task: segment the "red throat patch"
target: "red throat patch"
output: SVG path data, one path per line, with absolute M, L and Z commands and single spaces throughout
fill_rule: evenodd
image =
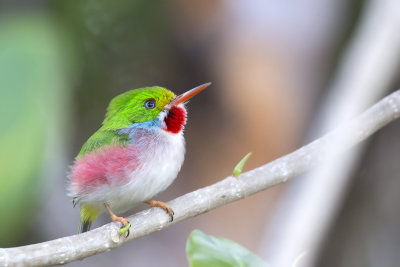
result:
M 186 122 L 186 112 L 184 108 L 180 107 L 172 107 L 169 111 L 167 116 L 166 116 L 164 120 L 166 124 L 167 128 L 165 129 L 167 132 L 178 133 L 182 130 Z

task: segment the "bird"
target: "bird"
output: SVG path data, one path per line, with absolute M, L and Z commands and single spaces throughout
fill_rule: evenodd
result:
M 79 204 L 80 210 L 79 234 L 90 230 L 92 224 L 101 213 L 108 212 L 112 221 L 121 223 L 120 233 L 128 236 L 131 225 L 127 219 L 116 215 L 116 213 L 123 213 L 140 203 L 144 202 L 153 207 L 159 207 L 165 210 L 172 222 L 175 213 L 166 203 L 152 199 L 153 197 L 171 185 L 180 170 L 184 160 L 185 144 L 183 130 L 186 123 L 187 113 L 185 106 L 187 101 L 210 85 L 212 83 L 205 83 L 190 90 L 178 96 L 171 91 L 163 87 L 155 86 L 131 90 L 114 97 L 108 105 L 106 114 L 101 126 L 84 144 L 75 159 L 69 171 L 68 188 L 68 194 L 72 199 L 74 207 Z

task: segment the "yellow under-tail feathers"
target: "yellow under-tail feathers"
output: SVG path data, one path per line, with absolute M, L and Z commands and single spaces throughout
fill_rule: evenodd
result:
M 84 203 L 81 207 L 80 212 L 80 222 L 78 232 L 79 233 L 85 232 L 89 230 L 93 221 L 98 217 L 101 212 L 97 209 L 90 205 L 85 205 Z

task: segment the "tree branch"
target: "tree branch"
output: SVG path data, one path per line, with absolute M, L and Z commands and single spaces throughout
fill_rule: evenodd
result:
M 353 145 L 362 141 L 387 124 L 400 116 L 400 89 L 376 104 L 356 118 L 348 122 L 339 128 L 301 148 L 289 154 L 260 167 L 244 173 L 237 178 L 230 176 L 212 185 L 200 189 L 177 198 L 168 203 L 175 212 L 174 222 L 170 223 L 169 218 L 162 210 L 154 208 L 140 212 L 127 218 L 132 223 L 131 235 L 127 238 L 119 236 L 119 223 L 110 223 L 86 233 L 61 238 L 41 243 L 19 247 L 0 249 L 0 266 L 42 266 L 62 264 L 81 259 L 116 248 L 123 244 L 153 232 L 157 231 L 183 220 L 200 214 L 274 186 L 302 173 L 311 167 L 323 161 L 330 144 L 334 144 L 339 139 L 346 140 L 345 145 L 337 150 L 340 154 Z
M 325 248 L 324 243 L 346 199 L 351 187 L 352 180 L 365 151 L 366 145 L 361 145 L 343 155 L 338 155 L 328 152 L 331 156 L 325 159 L 323 164 L 314 169 L 292 183 L 281 196 L 273 215 L 265 227 L 263 239 L 259 248 L 259 255 L 269 260 L 270 266 L 291 266 L 293 259 L 306 250 L 310 253 L 300 262 L 298 266 L 315 266 L 321 251 Z M 309 129 L 308 140 L 312 140 L 316 137 L 338 125 L 343 121 L 355 116 L 367 107 L 381 98 L 391 82 L 397 79 L 400 60 L 400 17 L 397 12 L 400 8 L 400 0 L 370 0 L 365 2 L 362 13 L 351 39 L 346 45 L 337 69 L 324 98 Z M 341 139 L 331 145 L 332 153 L 338 147 L 342 147 Z

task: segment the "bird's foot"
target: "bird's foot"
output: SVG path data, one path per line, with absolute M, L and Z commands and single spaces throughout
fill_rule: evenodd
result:
M 129 221 L 122 217 L 120 217 L 113 215 L 115 216 L 111 216 L 112 223 L 113 222 L 121 222 L 122 225 L 119 232 L 120 232 L 121 236 L 122 235 L 126 234 L 125 237 L 128 237 L 130 232 L 130 229 L 131 225 Z
M 170 222 L 174 221 L 173 220 L 173 217 L 175 213 L 174 212 L 171 207 L 169 207 L 166 203 L 159 201 L 153 200 L 149 200 L 145 202 L 150 205 L 152 207 L 159 207 L 166 211 L 170 217 Z
M 130 230 L 131 225 L 129 222 L 129 221 L 122 217 L 116 216 L 112 211 L 110 207 L 107 203 L 104 203 L 105 206 L 110 215 L 112 222 L 121 222 L 122 225 L 119 232 L 120 232 L 121 235 L 123 235 L 126 233 L 125 237 L 128 237 L 130 232 L 129 230 Z
M 111 221 L 114 222 L 120 222 L 122 225 L 120 229 L 119 230 L 120 235 L 124 235 L 126 233 L 125 237 L 128 237 L 129 235 L 129 230 L 131 227 L 131 225 L 129 221 L 123 217 L 119 217 L 114 215 L 115 216 L 111 216 Z

